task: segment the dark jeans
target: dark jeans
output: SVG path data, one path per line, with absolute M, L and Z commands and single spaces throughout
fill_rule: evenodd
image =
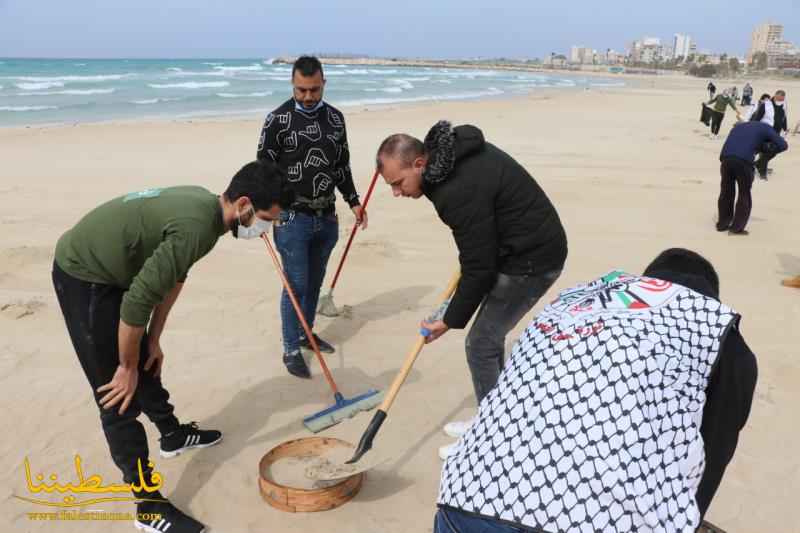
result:
M 483 301 L 466 339 L 466 353 L 478 404 L 496 384 L 504 364 L 505 339 L 507 334 L 533 307 L 560 275 L 560 269 L 537 275 L 515 275 L 499 274 L 493 288 Z
M 715 135 L 719 133 L 720 128 L 724 118 L 724 113 L 711 109 L 711 133 Z
M 742 231 L 747 224 L 751 212 L 752 204 L 751 192 L 754 176 L 753 166 L 745 161 L 731 158 L 721 161 L 721 188 L 718 203 L 718 229 L 724 229 L 728 227 L 733 231 Z M 736 196 L 736 188 L 737 184 L 739 189 L 738 198 L 734 209 L 734 200 Z
M 747 106 L 751 105 L 751 102 L 752 96 L 746 95 L 742 97 L 741 104 L 743 106 Z
M 338 239 L 338 220 L 335 214 L 324 216 L 314 216 L 295 211 L 284 211 L 281 216 L 281 224 L 274 227 L 275 242 L 282 259 L 283 268 L 302 309 L 309 326 L 313 329 L 321 286 L 325 275 L 327 263 Z M 305 334 L 288 295 L 284 289 L 280 305 L 284 351 L 289 352 L 300 349 L 300 340 Z
M 440 508 L 435 516 L 433 533 L 519 533 L 525 530 L 514 527 L 492 519 L 473 515 L 448 509 Z
M 136 419 L 143 411 L 163 435 L 178 429 L 178 419 L 173 415 L 174 408 L 169 402 L 169 393 L 163 386 L 161 380 L 143 368 L 148 357 L 147 336 L 143 338 L 140 352 L 138 385 L 132 401 L 123 415 L 118 414 L 119 404 L 111 409 L 103 409 L 99 404 L 99 399 L 106 393 L 96 393 L 97 388 L 111 381 L 119 363 L 118 332 L 120 317 L 120 306 L 125 289 L 102 284 L 81 281 L 69 275 L 54 263 L 52 277 L 56 293 L 74 349 L 91 387 L 100 412 L 101 424 L 107 440 L 112 458 L 123 474 L 124 482 L 129 483 L 139 480 L 137 460 L 141 459 L 143 471 L 148 472 L 149 450 L 144 426 Z

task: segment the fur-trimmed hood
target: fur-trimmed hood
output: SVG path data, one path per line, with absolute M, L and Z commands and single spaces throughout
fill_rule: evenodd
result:
M 458 160 L 481 150 L 485 144 L 483 133 L 476 126 L 464 125 L 453 128 L 450 122 L 443 120 L 436 123 L 428 132 L 424 141 L 425 150 L 428 155 L 428 161 L 422 176 L 426 185 L 435 185 L 444 181 L 448 178 Z

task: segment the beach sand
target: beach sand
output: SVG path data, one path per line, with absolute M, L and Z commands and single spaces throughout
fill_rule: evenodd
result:
M 663 248 L 686 245 L 711 258 L 720 274 L 722 299 L 743 315 L 742 331 L 759 360 L 759 379 L 750 419 L 707 518 L 729 531 L 798 531 L 795 503 L 800 489 L 800 459 L 797 455 L 800 364 L 795 348 L 800 344 L 800 291 L 781 287 L 780 280 L 800 273 L 800 234 L 793 233 L 797 217 L 792 201 L 800 195 L 798 137 L 790 138 L 790 151 L 773 161 L 774 174 L 768 183 L 756 181 L 749 238 L 733 238 L 714 230 L 721 142 L 708 140 L 697 116 L 707 80 L 667 77 L 638 79 L 627 88 L 539 92 L 519 99 L 346 110 L 354 174 L 362 196 L 371 177 L 375 150 L 386 134 L 402 131 L 422 136 L 437 118 L 478 125 L 489 140 L 512 154 L 530 170 L 558 208 L 569 236 L 570 256 L 556 290 L 619 268 L 638 273 Z M 262 502 L 257 485 L 259 459 L 279 442 L 308 435 L 300 420 L 332 403 L 332 398 L 316 363 L 311 363 L 313 382 L 290 377 L 282 366 L 278 306 L 280 283 L 261 241 L 239 242 L 225 235 L 212 253 L 194 267 L 161 341 L 166 355 L 163 377 L 181 420 L 224 431 L 220 445 L 161 461 L 155 427 L 142 417 L 166 494 L 177 506 L 217 531 L 431 532 L 441 465 L 436 449 L 450 440 L 440 430 L 445 422 L 472 414 L 474 401 L 464 354 L 464 331 L 453 331 L 424 349 L 379 435 L 373 452 L 393 457 L 370 473 L 360 494 L 351 502 L 331 512 L 292 516 Z M 56 473 L 64 483 L 75 479 L 73 456 L 81 454 L 85 475 L 100 474 L 107 484 L 121 481 L 100 428 L 98 412 L 67 335 L 50 280 L 53 247 L 61 234 L 91 208 L 117 195 L 150 187 L 196 183 L 221 192 L 237 168 L 254 157 L 262 116 L 238 120 L 176 120 L 0 130 L 0 399 L 4 412 L 0 420 L 0 531 L 132 532 L 131 523 L 77 522 L 56 524 L 28 519 L 28 513 L 55 511 L 14 498 L 28 496 L 23 459 L 30 458 L 32 475 Z M 369 205 L 370 227 L 357 237 L 334 297 L 338 305 L 351 305 L 349 316 L 316 321 L 319 334 L 336 345 L 337 353 L 327 358 L 342 392 L 349 397 L 373 387 L 386 390 L 415 339 L 418 321 L 428 314 L 457 264 L 456 248 L 428 200 L 395 199 L 381 182 Z M 356 443 L 373 413 L 364 413 L 324 433 Z M 340 241 L 329 265 L 331 276 L 354 220 L 340 200 Z M 786 88 L 790 105 L 800 92 L 800 83 L 759 82 L 756 93 Z M 130 503 L 94 504 L 83 510 L 131 511 Z M 531 317 L 529 313 L 508 339 L 509 348 Z M 729 112 L 722 129 L 725 134 L 735 120 Z

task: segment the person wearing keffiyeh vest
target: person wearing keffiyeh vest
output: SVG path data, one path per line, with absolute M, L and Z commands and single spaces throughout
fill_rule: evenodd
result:
M 740 315 L 719 301 L 719 281 L 712 265 L 698 254 L 684 249 L 669 249 L 658 256 L 640 276 L 614 270 L 586 284 L 562 291 L 529 325 L 516 344 L 495 388 L 482 400 L 477 417 L 443 467 L 434 533 L 452 533 L 529 531 L 536 532 L 696 532 L 731 459 L 750 410 L 757 374 L 755 358 L 739 332 Z

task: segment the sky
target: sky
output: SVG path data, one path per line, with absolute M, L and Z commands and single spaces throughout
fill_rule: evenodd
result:
M 800 8 L 791 5 L 799 0 L 770 0 L 766 10 L 757 2 L 737 0 L 671 0 L 656 2 L 641 0 L 555 0 L 401 0 L 307 0 L 299 2 L 263 0 L 0 0 L 0 57 L 161 58 L 264 58 L 305 53 L 346 53 L 386 57 L 464 58 L 487 57 L 543 58 L 553 52 L 567 54 L 571 45 L 624 51 L 632 40 L 646 36 L 660 37 L 671 44 L 673 33 L 689 33 L 698 43 L 698 49 L 744 56 L 754 26 L 767 20 L 784 24 L 786 38 L 800 45 Z

